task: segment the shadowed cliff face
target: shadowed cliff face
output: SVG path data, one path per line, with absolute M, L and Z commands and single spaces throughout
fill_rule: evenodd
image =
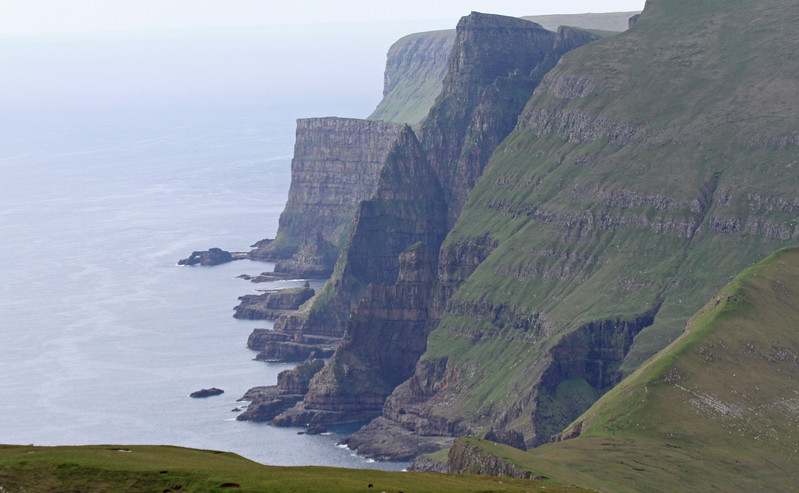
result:
M 412 373 L 414 364 L 424 349 L 429 328 L 427 306 L 434 280 L 433 272 L 436 261 L 428 252 L 437 252 L 444 237 L 446 221 L 441 189 L 412 130 L 406 126 L 388 154 L 373 198 L 360 204 L 351 236 L 339 262 L 339 270 L 325 288 L 329 297 L 312 309 L 304 330 L 313 327 L 316 321 L 329 327 L 338 325 L 344 328 L 344 339 L 325 370 L 315 380 L 300 409 L 294 410 L 274 420 L 278 425 L 364 421 L 379 414 L 383 401 L 393 388 Z
M 366 294 L 347 322 L 344 336 L 336 352 L 322 371 L 314 377 L 302 403 L 277 417 L 273 424 L 284 425 L 303 425 L 307 423 L 338 423 L 364 421 L 380 415 L 385 399 L 397 385 L 412 375 L 416 362 L 426 347 L 425 343 L 430 327 L 427 304 L 434 280 L 427 246 L 423 243 L 417 243 L 401 254 L 399 276 L 393 286 L 371 284 Z
M 278 233 L 275 241 L 251 252 L 251 258 L 277 260 L 276 271 L 302 275 L 309 271 L 316 275 L 329 275 L 340 250 L 348 236 L 353 215 L 360 202 L 371 197 L 376 189 L 381 167 L 392 144 L 401 131 L 402 126 L 383 122 L 338 118 L 298 119 L 294 156 L 292 163 L 292 179 L 286 206 L 280 218 Z
M 338 262 L 334 274 L 306 311 L 297 315 L 279 318 L 274 328 L 281 330 L 287 329 L 311 334 L 342 335 L 347 318 L 361 300 L 369 284 L 391 285 L 396 281 L 399 271 L 399 255 L 407 248 L 417 242 L 424 242 L 432 252 L 437 252 L 446 232 L 445 208 L 442 190 L 412 130 L 406 126 L 392 146 L 381 169 L 376 190 L 372 198 L 361 202 L 356 211 L 350 236 Z M 435 266 L 436 258 L 434 253 L 430 260 Z
M 555 50 L 556 34 L 534 23 L 519 19 L 473 12 L 459 22 L 455 41 L 441 93 L 422 126 L 420 139 L 445 191 L 450 224 L 454 224 L 469 192 L 480 175 L 494 149 L 514 127 L 518 115 L 543 75 L 556 63 L 560 56 Z

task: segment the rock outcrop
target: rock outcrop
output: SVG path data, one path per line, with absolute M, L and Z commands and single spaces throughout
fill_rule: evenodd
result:
M 224 390 L 217 388 L 213 387 L 213 388 L 204 389 L 190 393 L 190 398 L 202 398 L 214 396 L 223 394 Z
M 258 295 L 245 295 L 238 298 L 242 302 L 235 307 L 234 318 L 254 320 L 276 320 L 279 316 L 296 310 L 316 293 L 307 282 L 302 287 L 268 291 Z
M 529 471 L 525 471 L 514 464 L 496 455 L 485 452 L 475 446 L 470 444 L 468 439 L 456 438 L 448 454 L 447 472 L 457 474 L 473 474 L 530 479 L 544 479 L 535 476 Z
M 332 337 L 305 335 L 300 332 L 288 332 L 271 329 L 255 328 L 249 336 L 247 344 L 248 348 L 259 351 L 256 360 L 273 362 L 284 361 L 302 361 L 314 355 L 320 358 L 331 357 L 341 338 Z
M 195 251 L 187 258 L 179 260 L 178 265 L 193 265 L 212 266 L 227 263 L 232 261 L 246 258 L 247 255 L 242 253 L 233 253 L 217 248 L 211 248 L 206 251 Z
M 249 390 L 239 401 L 251 401 L 245 411 L 235 418 L 241 421 L 268 421 L 300 400 L 307 391 L 310 380 L 324 365 L 324 360 L 312 358 L 304 362 L 293 369 L 280 372 L 277 385 L 271 386 L 257 387 Z

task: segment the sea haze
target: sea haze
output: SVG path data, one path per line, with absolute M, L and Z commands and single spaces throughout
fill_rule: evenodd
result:
M 255 274 L 272 268 L 269 264 L 243 261 L 210 268 L 178 267 L 175 262 L 193 251 L 216 246 L 241 252 L 258 239 L 273 236 L 288 192 L 295 118 L 332 115 L 356 117 L 367 116 L 379 101 L 385 52 L 392 41 L 409 32 L 442 26 L 366 26 L 134 33 L 28 39 L 0 39 L 0 61 L 6 74 L 0 81 L 0 253 L 4 259 L 0 292 L 0 443 L 51 445 L 72 444 L 167 444 L 230 451 L 266 464 L 401 468 L 406 464 L 374 464 L 334 444 L 349 429 L 338 429 L 325 436 L 296 435 L 297 430 L 235 421 L 236 399 L 252 386 L 275 384 L 277 373 L 293 365 L 255 362 L 245 340 L 254 327 L 269 327 L 267 322 L 237 321 L 230 316 L 239 296 L 260 289 L 299 285 L 295 282 L 256 285 L 236 278 L 241 273 Z M 211 385 L 225 389 L 223 396 L 191 400 L 188 393 Z

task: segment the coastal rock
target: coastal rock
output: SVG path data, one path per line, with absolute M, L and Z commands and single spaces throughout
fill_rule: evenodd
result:
M 449 436 L 420 435 L 398 425 L 394 422 L 383 417 L 378 417 L 373 420 L 355 434 L 342 439 L 339 443 L 357 451 L 359 455 L 377 460 L 392 461 L 411 461 L 420 454 L 431 453 L 450 447 L 455 439 Z
M 196 398 L 202 398 L 219 395 L 223 394 L 225 392 L 221 389 L 217 388 L 213 388 L 203 389 L 198 391 L 192 392 L 189 397 Z
M 304 434 L 309 435 L 316 435 L 324 433 L 327 433 L 328 429 L 323 426 L 319 425 L 315 425 L 307 428 L 307 429 L 304 433 Z
M 178 265 L 194 265 L 211 266 L 218 265 L 241 259 L 246 258 L 245 254 L 238 254 L 225 251 L 219 248 L 211 248 L 206 251 L 194 251 L 188 258 L 182 259 L 178 262 Z
M 468 439 L 456 438 L 448 454 L 447 472 L 457 474 L 475 474 L 518 478 L 523 479 L 543 479 L 534 475 L 529 471 L 522 470 L 514 464 L 498 456 L 484 452 L 468 443 Z
M 260 351 L 255 360 L 275 362 L 282 361 L 303 361 L 313 356 L 321 358 L 331 357 L 341 338 L 321 336 L 305 335 L 299 332 L 288 332 L 270 329 L 254 329 L 248 339 L 247 348 Z
M 303 394 L 307 392 L 309 380 L 324 366 L 324 359 L 308 359 L 293 369 L 280 372 L 278 376 L 278 383 L 274 386 L 266 386 L 251 388 L 240 400 L 251 401 L 244 412 L 237 416 L 236 420 L 245 421 L 269 421 L 279 414 L 290 408 L 302 399 Z
M 287 312 L 296 310 L 315 294 L 315 290 L 311 288 L 307 282 L 301 287 L 269 291 L 259 295 L 245 295 L 238 298 L 242 302 L 234 308 L 234 318 L 253 320 L 275 320 L 282 314 Z

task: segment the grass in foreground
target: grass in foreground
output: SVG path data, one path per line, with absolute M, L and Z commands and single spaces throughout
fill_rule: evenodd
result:
M 190 449 L 168 446 L 116 446 L 106 445 L 71 447 L 46 447 L 2 445 L 0 449 L 0 492 L 178 492 L 226 492 L 239 491 L 262 492 L 449 492 L 570 492 L 587 491 L 576 487 L 562 486 L 548 482 L 478 476 L 411 472 L 395 472 L 317 467 L 277 467 L 261 465 L 231 453 Z

